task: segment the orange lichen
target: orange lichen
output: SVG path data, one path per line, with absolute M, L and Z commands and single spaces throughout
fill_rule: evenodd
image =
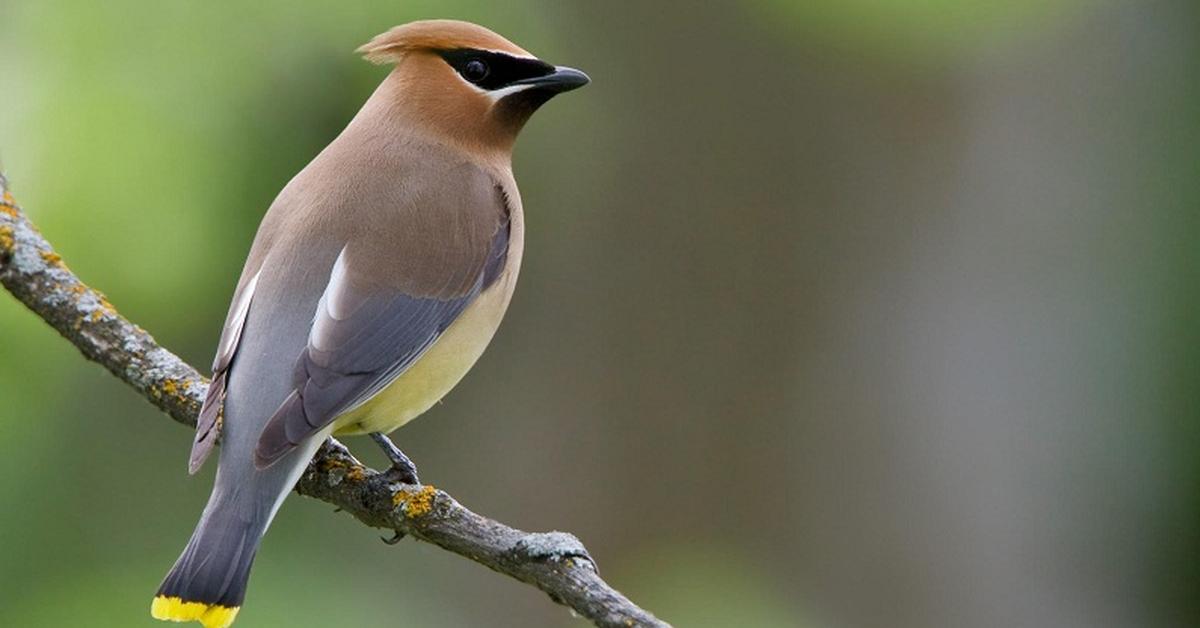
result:
M 393 507 L 403 507 L 405 514 L 411 518 L 423 516 L 432 510 L 437 490 L 434 486 L 426 485 L 419 491 L 412 493 L 402 490 L 396 492 L 393 496 Z
M 346 464 L 339 460 L 330 458 L 322 461 L 322 471 L 329 471 L 338 468 L 345 468 Z
M 334 458 L 328 459 L 323 459 L 320 463 L 320 469 L 322 472 L 333 473 L 335 481 L 347 480 L 355 482 L 365 480 L 365 471 L 363 467 L 359 465 Z M 342 473 L 336 473 L 337 470 L 342 470 Z
M 115 317 L 117 316 L 114 306 L 105 299 L 99 293 L 95 293 L 99 298 L 99 304 L 90 312 L 89 319 L 93 322 L 97 322 L 101 320 L 106 316 Z M 80 284 L 69 289 L 70 292 L 77 296 L 81 296 L 89 290 Z
M 13 236 L 13 231 L 10 227 L 4 226 L 0 228 L 0 249 L 11 250 L 14 246 L 15 242 Z
M 0 211 L 14 218 L 18 217 L 18 211 L 15 206 L 16 204 L 15 199 L 6 189 L 3 194 L 3 199 L 0 203 Z
M 40 254 L 41 258 L 48 264 L 55 266 L 60 266 L 63 258 L 53 251 L 41 251 Z

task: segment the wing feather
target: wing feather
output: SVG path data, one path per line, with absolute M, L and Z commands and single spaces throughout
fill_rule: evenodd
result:
M 438 296 L 415 296 L 404 291 L 359 281 L 353 262 L 353 243 L 347 245 L 334 263 L 326 289 L 317 306 L 307 348 L 298 356 L 293 375 L 295 390 L 268 421 L 260 437 L 255 454 L 257 466 L 264 469 L 339 416 L 363 404 L 385 388 L 420 358 L 483 290 L 496 280 L 506 260 L 510 233 L 507 212 L 495 212 L 490 243 L 461 268 L 447 274 L 446 286 L 435 286 L 427 293 Z M 455 283 L 465 284 L 464 289 L 450 290 Z M 449 292 L 458 292 L 452 296 L 441 296 Z
M 213 374 L 208 391 L 197 420 L 197 427 L 192 449 L 189 458 L 189 473 L 194 474 L 199 470 L 212 451 L 219 437 L 221 411 L 226 391 L 228 370 L 237 351 L 241 336 L 261 271 L 258 271 L 236 291 L 224 326 L 212 368 Z

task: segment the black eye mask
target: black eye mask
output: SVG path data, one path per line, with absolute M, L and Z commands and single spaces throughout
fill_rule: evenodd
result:
M 504 88 L 517 81 L 549 75 L 556 70 L 553 66 L 537 59 L 519 58 L 497 52 L 469 49 L 456 49 L 454 50 L 440 51 L 439 55 L 467 81 L 483 89 L 491 91 Z

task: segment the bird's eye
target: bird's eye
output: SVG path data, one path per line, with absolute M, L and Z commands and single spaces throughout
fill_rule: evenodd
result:
M 488 76 L 489 71 L 489 67 L 484 61 L 477 59 L 473 59 L 463 67 L 462 74 L 465 79 L 472 83 L 478 83 Z

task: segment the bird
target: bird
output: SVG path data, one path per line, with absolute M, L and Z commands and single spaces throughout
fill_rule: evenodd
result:
M 509 304 L 522 260 L 525 224 L 522 203 L 512 171 L 512 146 L 529 117 L 555 95 L 587 85 L 589 77 L 577 69 L 549 64 L 487 28 L 463 21 L 427 20 L 397 25 L 357 49 L 370 62 L 394 66 L 342 132 L 282 189 L 262 219 L 235 290 L 222 330 L 189 461 L 189 473 L 196 473 L 220 439 L 213 489 L 191 538 L 154 596 L 150 614 L 160 620 L 200 622 L 206 628 L 231 626 L 244 601 L 250 571 L 261 540 L 278 509 L 322 443 L 333 435 L 369 434 L 385 450 L 397 481 L 419 484 L 415 464 L 385 436 L 426 411 L 458 383 L 486 349 Z

